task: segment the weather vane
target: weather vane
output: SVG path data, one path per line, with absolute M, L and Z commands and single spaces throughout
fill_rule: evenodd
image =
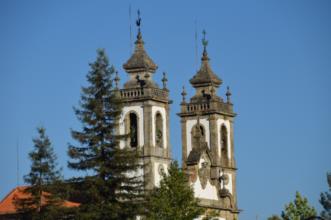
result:
M 138 17 L 136 21 L 136 24 L 140 31 L 141 22 L 140 11 L 140 10 L 137 11 Z
M 202 33 L 203 35 L 202 43 L 204 47 L 205 49 L 208 44 L 208 41 L 206 39 L 206 32 L 204 29 Z

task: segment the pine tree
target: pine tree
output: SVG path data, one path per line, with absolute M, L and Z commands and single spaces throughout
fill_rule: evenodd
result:
M 75 112 L 82 125 L 81 131 L 73 130 L 72 137 L 79 143 L 76 145 L 69 145 L 68 153 L 71 159 L 68 163 L 69 168 L 79 171 L 84 171 L 88 175 L 77 178 L 75 181 L 79 183 L 79 188 L 85 199 L 80 208 L 80 219 L 133 219 L 140 213 L 141 207 L 141 200 L 143 196 L 143 178 L 138 174 L 141 167 L 138 159 L 139 153 L 136 149 L 125 147 L 121 149 L 119 145 L 120 140 L 127 137 L 116 134 L 116 129 L 118 125 L 118 120 L 121 115 L 122 109 L 117 90 L 113 88 L 112 82 L 112 78 L 115 72 L 114 67 L 109 67 L 109 62 L 104 50 L 100 49 L 97 52 L 97 58 L 95 62 L 90 65 L 91 69 L 87 75 L 88 86 L 82 88 L 82 94 L 79 108 L 75 108 Z
M 316 216 L 316 210 L 312 207 L 309 204 L 307 198 L 300 196 L 302 195 L 298 192 L 296 192 L 296 194 L 294 202 L 290 202 L 289 204 L 285 206 L 285 210 L 283 211 L 281 215 L 284 220 L 303 220 L 313 216 Z
M 163 178 L 160 182 L 160 187 L 154 188 L 150 193 L 148 197 L 147 214 L 147 219 L 150 220 L 191 220 L 203 214 L 204 210 L 198 206 L 198 200 L 194 197 L 194 193 L 192 188 L 188 184 L 187 179 L 183 171 L 179 168 L 177 163 L 173 162 L 170 166 L 167 176 L 164 172 L 163 174 Z
M 321 193 L 320 200 L 321 205 L 323 206 L 324 210 L 322 210 L 321 215 L 325 220 L 331 220 L 331 173 L 328 173 L 327 175 L 329 188 L 329 192 L 327 192 Z
M 41 128 L 37 128 L 39 136 L 33 139 L 34 149 L 29 153 L 29 157 L 32 162 L 30 172 L 24 177 L 24 181 L 30 185 L 24 189 L 23 193 L 30 196 L 22 198 L 18 198 L 15 200 L 15 204 L 18 211 L 24 214 L 25 218 L 30 219 L 59 219 L 54 216 L 57 210 L 60 209 L 62 198 L 55 192 L 56 184 L 60 184 L 61 178 L 60 171 L 57 167 L 56 160 L 56 156 L 54 152 L 49 139 L 45 132 L 45 128 Z

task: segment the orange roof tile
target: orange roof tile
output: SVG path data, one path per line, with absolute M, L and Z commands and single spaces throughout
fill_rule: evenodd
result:
M 12 214 L 17 213 L 17 210 L 14 203 L 14 200 L 18 198 L 22 199 L 27 198 L 31 196 L 26 193 L 24 193 L 24 190 L 29 186 L 19 186 L 14 189 L 6 196 L 4 198 L 0 203 L 0 215 L 5 214 Z M 66 201 L 63 201 L 63 206 L 66 207 L 70 208 L 71 207 L 77 207 L 81 204 L 77 203 L 68 201 L 64 200 Z M 45 196 L 50 194 L 47 192 L 43 192 L 42 195 L 42 204 L 45 204 L 46 202 Z

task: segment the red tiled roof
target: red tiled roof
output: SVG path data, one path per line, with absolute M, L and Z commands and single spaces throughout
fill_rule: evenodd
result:
M 22 199 L 27 198 L 31 196 L 26 193 L 24 193 L 24 190 L 27 189 L 28 186 L 19 186 L 12 190 L 0 203 L 0 215 L 5 214 L 12 214 L 17 213 L 17 210 L 14 203 L 14 200 L 18 198 Z M 71 207 L 76 207 L 80 205 L 79 203 L 72 202 L 64 200 L 62 206 L 70 208 Z M 45 196 L 50 194 L 47 192 L 42 192 L 42 204 L 45 204 L 46 202 Z

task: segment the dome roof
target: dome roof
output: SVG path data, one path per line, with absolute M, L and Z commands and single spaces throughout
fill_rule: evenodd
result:
M 157 66 L 151 58 L 149 57 L 144 48 L 144 41 L 143 43 L 141 32 L 139 31 L 136 42 L 135 43 L 135 50 L 131 57 L 129 59 L 124 65 L 123 63 L 123 67 L 128 73 L 141 72 L 145 72 L 143 71 L 150 72 L 155 72 L 157 68 Z
M 201 60 L 202 60 L 201 66 L 197 73 L 194 75 L 192 79 L 190 79 L 190 83 L 195 87 L 208 86 L 212 85 L 218 87 L 221 85 L 222 81 L 212 70 L 210 66 L 209 61 L 208 55 L 206 51 L 206 49 L 204 49 L 203 55 Z

